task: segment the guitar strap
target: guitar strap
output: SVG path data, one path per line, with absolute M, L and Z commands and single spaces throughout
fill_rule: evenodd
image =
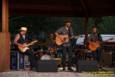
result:
M 102 41 L 102 38 L 100 33 L 98 33 L 98 40 L 101 41 Z
M 72 29 L 68 28 L 68 36 L 71 37 L 71 30 Z
M 24 42 L 26 40 L 26 36 L 24 37 L 19 33 L 21 41 L 23 40 Z
M 19 42 L 21 43 L 24 43 L 28 41 L 28 39 L 27 35 L 23 36 L 20 34 L 19 33 L 20 37 L 19 41 L 20 40 Z

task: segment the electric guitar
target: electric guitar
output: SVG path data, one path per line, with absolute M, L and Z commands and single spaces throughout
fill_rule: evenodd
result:
M 18 50 L 19 48 L 20 52 L 24 53 L 25 52 L 29 49 L 31 49 L 28 47 L 36 43 L 37 42 L 39 41 L 35 40 L 31 42 L 27 44 L 27 43 L 22 44 L 18 45 Z

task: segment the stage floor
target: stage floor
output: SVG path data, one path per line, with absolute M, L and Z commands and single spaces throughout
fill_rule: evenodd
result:
M 115 77 L 115 72 L 113 71 L 105 71 L 91 72 L 48 72 L 50 73 L 45 72 L 41 72 L 27 71 L 12 71 L 8 72 L 2 72 L 0 73 L 0 77 Z

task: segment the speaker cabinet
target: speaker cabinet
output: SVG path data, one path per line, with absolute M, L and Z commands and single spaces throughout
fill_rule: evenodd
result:
M 83 60 L 79 60 L 77 64 L 77 70 L 80 71 L 97 71 L 98 70 L 97 65 L 98 64 L 97 61 L 89 61 Z
M 42 60 L 38 61 L 37 69 L 35 69 L 39 72 L 57 72 L 57 64 L 55 60 Z

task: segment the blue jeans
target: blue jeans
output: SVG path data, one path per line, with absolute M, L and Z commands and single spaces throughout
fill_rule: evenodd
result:
M 101 53 L 101 48 L 97 48 L 97 50 L 89 53 L 87 53 L 87 57 L 91 57 L 95 58 L 98 62 L 100 61 Z

